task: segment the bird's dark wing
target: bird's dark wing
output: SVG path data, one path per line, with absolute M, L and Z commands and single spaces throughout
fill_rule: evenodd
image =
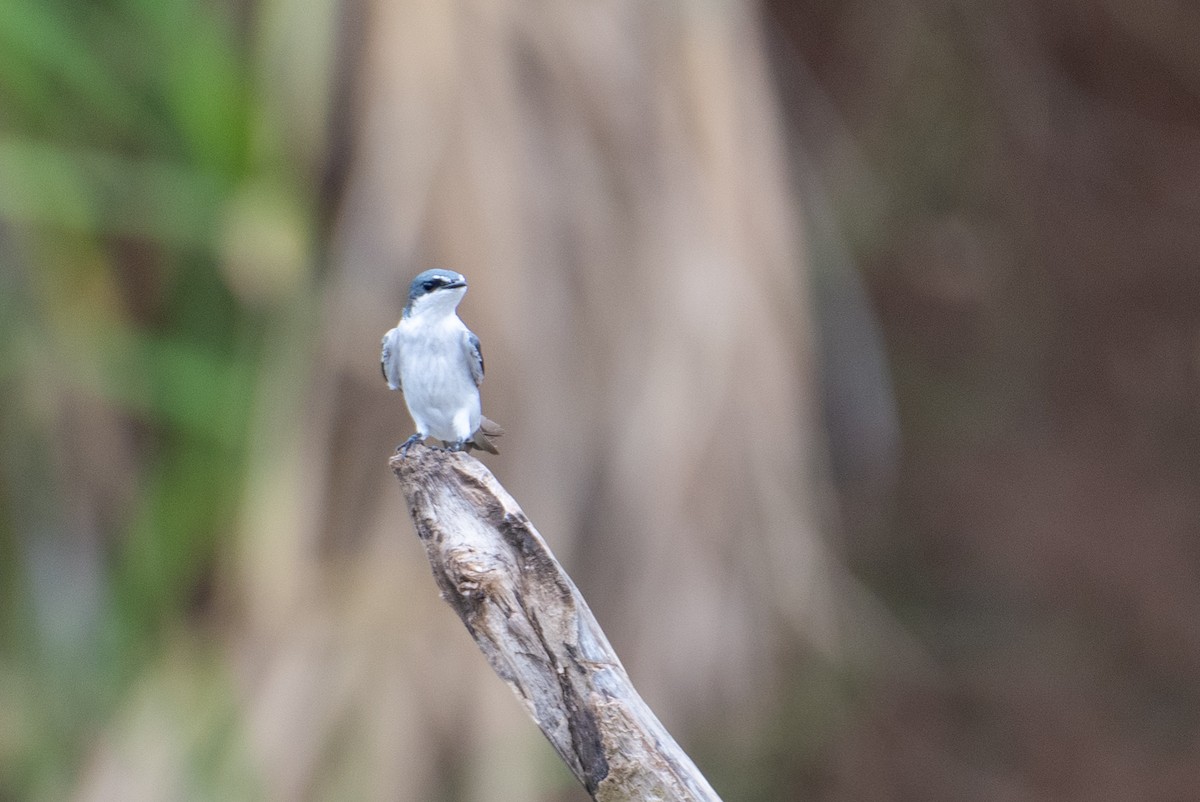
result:
M 391 390 L 401 390 L 399 333 L 397 328 L 393 328 L 386 333 L 382 339 L 381 346 L 381 367 L 383 375 Z
M 473 333 L 467 330 L 465 341 L 467 353 L 468 362 L 473 380 L 477 386 L 481 384 L 484 376 L 484 363 L 481 351 L 479 338 Z

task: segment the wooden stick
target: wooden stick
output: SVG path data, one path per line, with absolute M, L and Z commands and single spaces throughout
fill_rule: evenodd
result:
M 464 453 L 451 453 L 414 445 L 404 460 L 395 455 L 389 464 L 400 481 L 417 532 L 423 543 L 442 597 L 454 608 L 496 673 L 507 682 L 568 767 L 595 800 L 677 800 L 681 802 L 720 802 L 717 794 L 634 689 L 624 669 L 580 593 L 513 498 L 480 462 Z

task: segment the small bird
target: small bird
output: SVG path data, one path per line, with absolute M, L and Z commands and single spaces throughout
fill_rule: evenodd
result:
M 493 453 L 499 453 L 490 438 L 502 435 L 503 429 L 482 415 L 479 388 L 485 373 L 479 338 L 463 324 L 455 311 L 468 287 L 465 276 L 449 270 L 433 269 L 418 274 L 411 282 L 407 304 L 397 325 L 382 338 L 381 367 L 390 390 L 401 390 L 417 431 L 397 449 L 404 459 L 410 446 L 431 436 L 441 441 L 452 452 L 474 447 Z

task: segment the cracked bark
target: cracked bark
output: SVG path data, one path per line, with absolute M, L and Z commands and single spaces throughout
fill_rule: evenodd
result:
M 655 800 L 687 802 L 721 802 L 709 784 L 638 694 L 580 593 L 516 502 L 481 462 L 466 454 L 444 452 L 417 445 L 404 460 L 393 456 L 390 465 L 400 482 L 416 531 L 423 543 L 440 593 L 457 613 L 496 673 L 508 683 L 575 777 L 596 800 Z

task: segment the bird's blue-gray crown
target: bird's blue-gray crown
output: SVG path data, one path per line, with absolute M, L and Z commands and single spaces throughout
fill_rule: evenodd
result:
M 411 283 L 408 298 L 409 306 L 418 298 L 442 289 L 465 287 L 467 283 L 464 276 L 456 272 L 443 269 L 429 269 L 416 276 Z

